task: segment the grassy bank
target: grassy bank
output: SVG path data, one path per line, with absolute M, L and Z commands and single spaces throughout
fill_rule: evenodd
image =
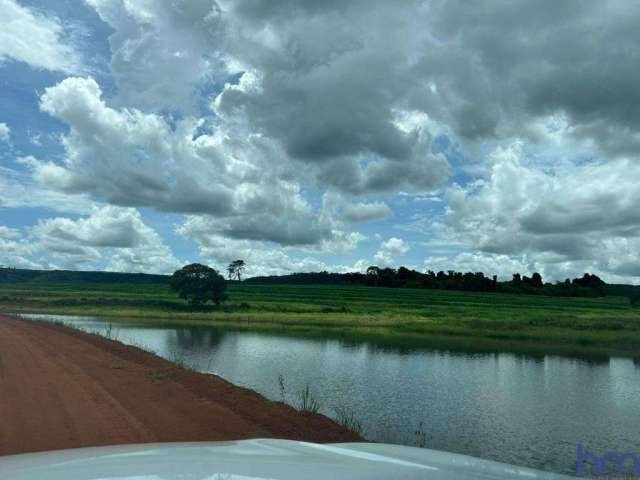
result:
M 181 301 L 164 285 L 62 285 L 2 284 L 0 288 L 0 310 L 6 312 L 26 312 L 108 316 L 138 322 L 227 325 L 236 328 L 271 330 L 296 334 L 314 335 L 369 336 L 400 344 L 449 346 L 496 350 L 635 355 L 640 354 L 640 309 L 630 307 L 625 297 L 608 297 L 599 299 L 550 297 L 449 291 L 330 286 L 290 286 L 230 285 L 229 300 L 221 307 L 193 308 Z

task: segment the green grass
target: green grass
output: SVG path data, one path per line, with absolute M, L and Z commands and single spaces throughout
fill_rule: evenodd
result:
M 338 286 L 291 286 L 231 285 L 228 290 L 229 300 L 222 306 L 193 308 L 175 296 L 166 285 L 66 285 L 0 284 L 0 310 L 6 312 L 22 312 L 109 316 L 116 322 L 118 317 L 141 323 L 177 323 L 195 325 L 220 325 L 243 329 L 275 331 L 297 335 L 332 335 L 347 338 L 375 338 L 401 346 L 433 345 L 445 348 L 570 353 L 586 353 L 636 355 L 640 350 L 640 308 L 632 308 L 625 297 L 587 298 L 570 298 L 432 290 L 396 289 Z

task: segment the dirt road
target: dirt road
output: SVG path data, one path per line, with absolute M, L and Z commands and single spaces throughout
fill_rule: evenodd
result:
M 224 440 L 261 437 L 285 438 L 321 442 L 354 441 L 357 437 L 323 416 L 300 413 L 285 405 L 270 401 L 252 391 L 235 386 L 217 377 L 183 370 L 150 353 L 93 335 L 58 326 L 20 320 L 0 315 L 0 455 L 77 447 L 131 443 L 181 441 Z

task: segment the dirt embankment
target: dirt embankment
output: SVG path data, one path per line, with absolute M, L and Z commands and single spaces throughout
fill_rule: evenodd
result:
M 212 441 L 264 437 L 283 438 L 319 442 L 356 441 L 360 438 L 325 417 L 301 413 L 288 406 L 268 400 L 255 392 L 235 386 L 218 377 L 183 370 L 165 360 L 143 350 L 69 328 L 0 316 L 0 455 L 78 447 L 132 443 L 187 441 Z

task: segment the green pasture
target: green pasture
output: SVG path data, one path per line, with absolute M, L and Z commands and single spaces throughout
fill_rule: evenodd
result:
M 177 298 L 167 285 L 94 285 L 90 284 L 48 285 L 23 284 L 0 284 L 0 310 L 8 313 L 21 312 L 106 316 L 131 322 L 208 324 L 225 325 L 236 328 L 274 330 L 295 334 L 359 335 L 381 337 L 408 344 L 437 342 L 442 347 L 460 344 L 502 350 L 532 349 L 543 352 L 587 352 L 640 356 L 640 308 L 632 308 L 625 297 L 585 298 L 571 298 L 416 289 L 393 289 L 360 286 L 274 285 L 270 286 L 231 284 L 228 290 L 228 299 L 223 305 L 194 308 Z

